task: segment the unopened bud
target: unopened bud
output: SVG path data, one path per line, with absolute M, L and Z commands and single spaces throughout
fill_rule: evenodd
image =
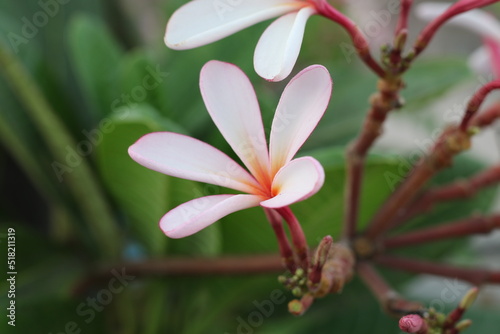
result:
M 408 30 L 406 29 L 402 29 L 396 37 L 394 43 L 394 49 L 400 51 L 403 49 L 407 39 L 408 35 Z
M 479 290 L 476 286 L 468 291 L 462 299 L 459 305 L 459 307 L 465 310 L 469 308 L 473 304 L 477 297 L 479 292 Z
M 325 263 L 327 261 L 329 252 L 333 243 L 333 239 L 332 237 L 328 235 L 323 238 L 317 247 L 314 259 L 313 265 L 317 265 L 321 268 Z
M 420 316 L 416 314 L 411 314 L 405 316 L 400 319 L 399 324 L 400 329 L 407 333 L 417 333 L 427 327 L 427 326 L 424 319 Z
M 296 299 L 289 302 L 288 307 L 290 313 L 294 315 L 299 316 L 303 314 L 309 309 L 312 304 L 314 300 L 314 297 L 310 294 L 306 294 L 299 300 Z
M 302 296 L 302 289 L 300 287 L 296 287 L 291 290 L 291 291 L 294 296 L 298 297 Z
M 455 328 L 456 330 L 460 332 L 468 328 L 472 325 L 472 321 L 470 319 L 466 319 L 461 321 L 455 326 Z

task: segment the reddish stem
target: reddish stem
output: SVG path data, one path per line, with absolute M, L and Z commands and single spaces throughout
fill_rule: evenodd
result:
M 309 265 L 309 256 L 308 245 L 304 233 L 300 224 L 295 216 L 289 207 L 282 207 L 284 208 L 275 209 L 284 219 L 287 223 L 290 231 L 291 236 L 300 265 L 307 272 Z
M 357 265 L 357 272 L 362 280 L 375 296 L 383 308 L 392 315 L 399 317 L 408 313 L 422 310 L 423 308 L 421 304 L 404 300 L 400 297 L 396 291 L 392 289 L 384 279 L 369 262 L 359 262 Z
M 261 274 L 272 273 L 279 273 L 283 271 L 283 265 L 279 256 L 271 255 L 233 256 L 210 258 L 202 258 L 182 257 L 159 259 L 136 262 L 127 262 L 106 267 L 100 268 L 81 282 L 73 289 L 75 294 L 82 293 L 92 286 L 106 282 L 117 272 L 125 275 L 142 277 L 151 276 L 169 277 L 170 276 L 208 276 Z
M 330 19 L 343 27 L 347 31 L 351 38 L 358 54 L 362 61 L 381 78 L 386 77 L 386 72 L 373 58 L 370 52 L 368 43 L 362 32 L 354 22 L 343 14 L 334 8 L 325 0 L 316 0 L 316 6 L 320 15 Z
M 495 80 L 485 85 L 478 90 L 470 100 L 468 105 L 464 116 L 460 125 L 460 129 L 464 131 L 466 130 L 471 120 L 476 113 L 479 108 L 484 101 L 488 94 L 495 90 L 500 88 L 500 80 Z
M 347 174 L 345 208 L 346 215 L 343 233 L 345 238 L 350 239 L 355 235 L 358 218 L 360 197 L 361 191 L 364 168 L 364 162 L 369 149 L 380 135 L 382 131 L 382 125 L 390 111 L 396 107 L 399 99 L 399 91 L 403 86 L 401 80 L 395 76 L 395 78 L 381 79 L 378 83 L 378 92 L 371 99 L 371 108 L 366 117 L 360 134 L 349 146 L 347 152 Z
M 493 229 L 500 228 L 500 215 L 492 215 L 494 216 L 482 217 L 475 217 L 424 229 L 389 238 L 383 242 L 384 249 L 389 249 L 405 247 L 428 242 L 470 235 L 472 234 L 487 233 L 491 232 Z
M 476 193 L 484 188 L 498 184 L 500 181 L 500 165 L 490 168 L 473 176 L 469 179 L 457 181 L 448 185 L 431 189 L 426 192 L 415 201 L 407 211 L 402 214 L 392 226 L 393 228 L 401 223 L 409 220 L 415 216 L 429 211 L 438 203 L 452 200 L 469 198 L 475 195 Z
M 367 229 L 365 236 L 372 240 L 376 238 L 392 226 L 396 216 L 403 209 L 414 199 L 418 192 L 436 172 L 451 165 L 453 157 L 460 152 L 470 147 L 470 135 L 456 128 L 450 128 L 444 131 L 432 149 L 429 155 L 422 158 L 405 180 L 390 196 L 375 215 Z
M 394 269 L 416 273 L 420 273 L 455 278 L 472 283 L 474 285 L 479 285 L 489 283 L 500 283 L 500 271 L 493 271 L 484 269 L 462 268 L 457 267 L 444 264 L 439 264 L 426 261 L 412 259 L 387 255 L 380 255 L 374 258 L 374 261 L 379 264 Z
M 489 5 L 497 2 L 500 0 L 460 0 L 454 4 L 449 7 L 446 11 L 434 20 L 428 24 L 420 34 L 415 44 L 414 49 L 415 55 L 419 54 L 426 48 L 433 37 L 440 27 L 449 20 L 454 17 L 460 14 L 471 10 Z
M 264 211 L 268 219 L 269 220 L 277 238 L 280 252 L 283 262 L 286 268 L 293 274 L 297 268 L 297 264 L 295 262 L 294 255 L 291 247 L 282 224 L 282 218 L 275 210 L 264 208 Z
M 475 126 L 483 128 L 489 126 L 498 119 L 500 118 L 500 103 L 496 103 L 494 104 L 484 111 L 476 115 L 471 121 L 471 126 Z
M 395 34 L 396 37 L 400 35 L 403 30 L 407 30 L 408 26 L 408 19 L 410 12 L 411 7 L 413 3 L 413 0 L 401 0 L 400 13 L 396 27 Z

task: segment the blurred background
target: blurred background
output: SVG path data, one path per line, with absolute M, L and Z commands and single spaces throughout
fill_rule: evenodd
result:
M 168 50 L 162 40 L 168 18 L 185 0 L 43 0 L 39 1 L 4 1 L 0 3 L 0 238 L 2 268 L 7 268 L 7 238 L 9 228 L 16 230 L 16 327 L 9 326 L 4 313 L 10 301 L 7 269 L 2 270 L 0 287 L 1 333 L 190 333 L 399 333 L 396 320 L 384 314 L 370 292 L 355 278 L 341 294 L 321 299 L 300 319 L 287 314 L 286 302 L 293 298 L 277 281 L 276 274 L 235 277 L 171 277 L 167 275 L 126 275 L 126 264 L 103 280 L 94 280 L 93 273 L 117 264 L 178 257 L 212 258 L 223 255 L 277 253 L 277 244 L 262 211 L 257 208 L 235 213 L 195 235 L 179 240 L 170 240 L 157 228 L 160 217 L 171 208 L 193 198 L 227 191 L 216 187 L 172 178 L 150 171 L 130 160 L 126 149 L 143 134 L 155 131 L 172 131 L 191 135 L 234 155 L 208 116 L 199 93 L 198 76 L 202 65 L 212 59 L 236 63 L 253 81 L 268 130 L 284 83 L 269 83 L 257 77 L 253 69 L 253 51 L 259 37 L 269 22 L 261 23 L 211 45 L 188 51 Z M 344 146 L 357 134 L 377 80 L 354 56 L 344 30 L 318 16 L 309 20 L 300 57 L 293 73 L 318 62 L 329 68 L 335 84 L 332 100 L 325 117 L 299 154 L 316 156 L 325 166 L 326 186 L 315 197 L 293 206 L 312 247 L 326 234 L 338 237 L 342 216 L 344 177 Z M 402 166 L 416 155 L 423 155 L 419 145 L 447 120 L 441 115 L 473 93 L 480 79 L 467 67 L 467 54 L 481 43 L 477 36 L 467 35 L 460 48 L 448 48 L 437 42 L 407 74 L 406 107 L 394 114 L 386 128 L 386 134 L 368 161 L 360 218 L 364 225 L 394 187 L 394 176 L 403 178 Z M 499 242 L 491 239 L 446 241 L 400 251 L 410 256 L 463 265 L 500 266 Z M 420 277 L 383 270 L 385 276 L 402 294 L 442 311 L 453 309 L 468 287 L 451 279 Z M 453 167 L 435 177 L 433 184 L 446 183 L 472 174 L 499 161 L 497 128 L 484 134 L 471 152 L 460 156 Z M 429 215 L 415 219 L 409 227 L 442 222 L 497 209 L 496 189 L 487 189 L 471 200 L 440 205 Z M 395 25 L 397 16 L 379 19 L 390 1 L 354 1 L 342 8 L 356 20 L 371 23 L 370 38 L 376 54 L 380 45 L 391 41 L 390 29 Z M 476 321 L 471 333 L 492 333 L 498 324 L 499 300 L 492 287 L 466 316 Z M 464 36 L 460 30 L 446 29 L 437 38 Z M 419 30 L 423 23 L 411 20 L 412 29 Z

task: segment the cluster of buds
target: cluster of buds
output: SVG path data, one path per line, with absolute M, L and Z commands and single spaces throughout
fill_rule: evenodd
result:
M 293 300 L 289 304 L 289 312 L 295 315 L 302 315 L 311 305 L 315 298 L 319 298 L 331 293 L 340 293 L 347 282 L 352 278 L 354 273 L 355 257 L 350 248 L 341 243 L 334 243 L 331 236 L 326 236 L 321 241 L 315 252 L 307 271 L 301 268 L 297 269 L 294 273 L 288 276 L 280 276 L 278 280 L 297 297 L 302 298 Z
M 464 313 L 474 302 L 479 292 L 478 288 L 471 288 L 462 299 L 458 306 L 447 315 L 438 312 L 432 308 L 420 314 L 410 314 L 405 316 L 400 319 L 399 324 L 400 329 L 406 333 L 427 334 L 457 334 L 468 328 L 473 323 L 468 319 L 461 320 Z

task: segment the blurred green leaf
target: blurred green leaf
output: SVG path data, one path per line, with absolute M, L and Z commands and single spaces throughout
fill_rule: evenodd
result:
M 72 65 L 79 81 L 80 87 L 84 95 L 84 100 L 87 104 L 87 109 L 95 118 L 99 119 L 109 113 L 112 101 L 117 97 L 113 94 L 114 90 L 110 88 L 116 85 L 115 76 L 117 72 L 117 68 L 122 52 L 105 25 L 99 20 L 87 15 L 78 15 L 73 18 L 69 26 L 68 39 L 69 51 L 71 58 Z
M 403 90 L 402 95 L 405 99 L 407 108 L 411 110 L 417 110 L 432 100 L 448 91 L 458 84 L 473 77 L 470 67 L 467 64 L 466 60 L 459 58 L 451 58 L 442 57 L 438 58 L 433 58 L 421 59 L 414 64 L 405 76 L 405 80 L 407 87 Z
M 145 134 L 156 131 L 169 130 L 165 122 L 160 121 L 161 117 L 150 107 L 146 105 L 138 105 L 133 109 L 120 109 L 109 118 L 102 121 L 100 128 L 95 131 L 102 136 L 101 142 L 96 148 L 97 165 L 106 186 L 122 210 L 126 212 L 130 220 L 130 226 L 139 239 L 152 254 L 160 254 L 165 248 L 165 243 L 167 239 L 160 230 L 158 226 L 158 221 L 168 208 L 168 189 L 171 178 L 143 167 L 131 159 L 127 153 L 128 147 Z

